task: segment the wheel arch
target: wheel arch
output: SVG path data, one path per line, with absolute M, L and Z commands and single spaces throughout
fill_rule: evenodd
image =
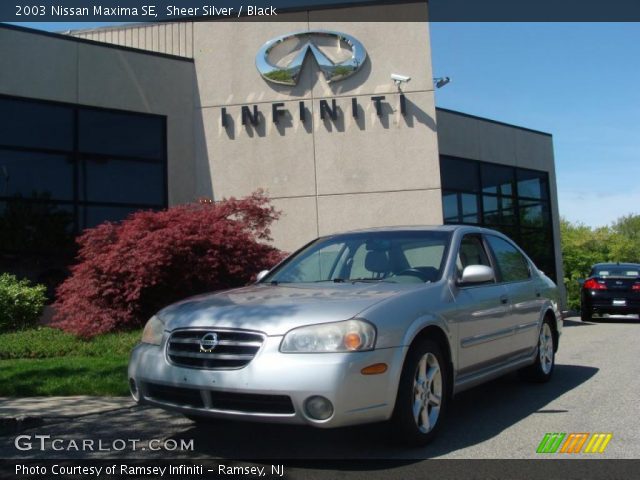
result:
M 453 390 L 455 365 L 453 353 L 449 336 L 445 330 L 438 324 L 430 323 L 420 327 L 415 332 L 407 350 L 403 363 L 403 369 L 407 356 L 412 348 L 422 340 L 427 338 L 436 342 L 441 347 L 442 351 L 445 356 L 445 360 L 447 364 L 448 378 L 448 393 L 451 397 Z
M 542 317 L 541 328 L 544 320 L 548 319 L 550 322 L 553 336 L 554 348 L 554 352 L 558 352 L 559 344 L 560 330 L 558 326 L 558 322 L 563 320 L 562 319 L 558 320 L 556 313 L 551 308 L 547 308 Z

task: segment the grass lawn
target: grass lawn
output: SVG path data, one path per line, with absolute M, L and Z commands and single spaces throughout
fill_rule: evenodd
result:
M 106 395 L 115 396 L 128 394 L 126 371 L 129 353 L 141 336 L 141 331 L 102 335 L 86 341 L 55 329 L 43 327 L 14 333 L 0 334 L 0 396 Z
M 24 359 L 0 360 L 0 396 L 56 396 L 79 395 L 96 395 L 119 396 L 128 395 L 127 380 L 127 357 L 59 357 L 39 359 Z

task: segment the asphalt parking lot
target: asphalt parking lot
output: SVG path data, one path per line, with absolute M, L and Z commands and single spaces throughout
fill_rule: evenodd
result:
M 524 383 L 514 374 L 460 394 L 453 402 L 446 427 L 431 445 L 417 450 L 388 445 L 384 429 L 375 425 L 328 431 L 297 427 L 239 423 L 218 423 L 200 428 L 178 415 L 151 408 L 132 406 L 108 412 L 89 415 L 69 421 L 50 422 L 35 428 L 24 430 L 21 434 L 44 435 L 66 439 L 101 439 L 107 443 L 114 439 L 141 439 L 138 451 L 77 453 L 32 450 L 19 452 L 14 446 L 15 433 L 0 438 L 0 458 L 67 458 L 72 457 L 97 459 L 107 457 L 168 458 L 178 454 L 149 451 L 146 441 L 152 439 L 194 440 L 194 453 L 182 453 L 181 457 L 244 459 L 394 459 L 415 464 L 430 458 L 472 459 L 541 458 L 534 452 L 546 432 L 612 432 L 613 437 L 604 453 L 595 456 L 608 459 L 640 459 L 640 419 L 637 413 L 640 378 L 637 374 L 638 346 L 640 342 L 640 321 L 633 319 L 610 319 L 595 323 L 584 323 L 570 318 L 565 323 L 554 379 L 549 383 L 541 385 Z M 593 458 L 587 454 L 579 454 L 572 457 Z

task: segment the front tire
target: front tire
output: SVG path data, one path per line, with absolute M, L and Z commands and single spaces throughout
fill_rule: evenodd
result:
M 541 383 L 549 381 L 553 373 L 555 366 L 555 338 L 551 322 L 548 318 L 545 318 L 538 337 L 538 343 L 535 363 L 520 371 L 522 376 L 526 379 L 534 382 Z
M 392 437 L 395 442 L 416 446 L 425 445 L 435 437 L 441 425 L 449 403 L 449 371 L 441 347 L 431 339 L 424 339 L 412 347 L 407 355 L 401 376 L 395 408 L 390 424 Z

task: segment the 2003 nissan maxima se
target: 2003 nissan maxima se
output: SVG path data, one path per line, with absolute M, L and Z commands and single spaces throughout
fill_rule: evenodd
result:
M 550 379 L 562 326 L 556 285 L 508 238 L 492 230 L 463 226 L 372 229 L 323 237 L 308 244 L 268 272 L 262 272 L 256 285 L 192 297 L 161 310 L 147 322 L 141 343 L 133 350 L 129 367 L 130 388 L 135 401 L 181 412 L 196 421 L 213 417 L 304 424 L 325 428 L 389 420 L 393 435 L 405 442 L 418 445 L 429 441 L 437 431 L 453 394 L 516 369 L 537 382 Z

